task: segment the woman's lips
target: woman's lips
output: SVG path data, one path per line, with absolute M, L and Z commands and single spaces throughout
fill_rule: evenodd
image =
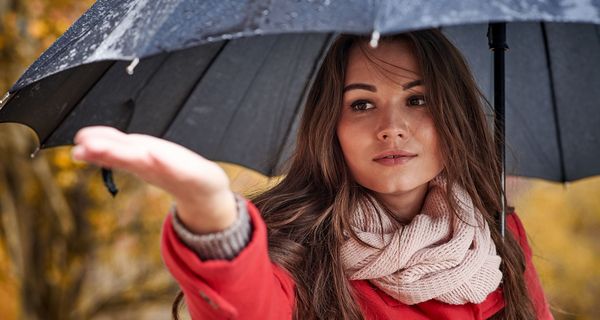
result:
M 374 161 L 380 164 L 388 166 L 391 166 L 404 164 L 416 157 L 416 155 L 412 155 L 414 156 L 396 156 L 392 158 L 388 158 L 384 157 L 385 158 L 374 159 Z
M 391 166 L 404 164 L 411 160 L 417 156 L 417 154 L 403 150 L 389 150 L 379 154 L 372 160 L 382 165 Z

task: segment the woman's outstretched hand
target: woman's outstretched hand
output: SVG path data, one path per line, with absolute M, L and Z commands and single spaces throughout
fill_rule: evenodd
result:
M 139 134 L 126 134 L 111 127 L 94 126 L 81 129 L 75 136 L 75 146 L 72 152 L 74 160 L 85 161 L 99 166 L 123 170 L 133 173 L 143 180 L 167 191 L 174 197 L 177 203 L 178 216 L 191 231 L 198 233 L 216 232 L 225 229 L 236 220 L 236 205 L 228 177 L 218 165 L 183 147 L 171 142 L 151 136 Z

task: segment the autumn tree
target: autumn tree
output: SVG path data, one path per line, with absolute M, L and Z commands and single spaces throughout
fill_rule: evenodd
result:
M 176 292 L 177 287 L 163 267 L 159 254 L 159 229 L 170 202 L 164 193 L 141 184 L 138 180 L 122 175 L 116 175 L 123 190 L 116 200 L 111 199 L 101 182 L 98 169 L 72 163 L 68 148 L 45 150 L 30 158 L 37 145 L 37 141 L 31 130 L 17 125 L 1 124 L 0 129 L 0 256 L 0 268 L 6 271 L 0 279 L 0 293 L 6 297 L 0 309 L 2 319 L 81 319 L 159 301 L 169 304 Z M 90 5 L 91 1 L 52 1 L 48 0 L 12 1 L 0 0 L 1 31 L 0 36 L 1 67 L 0 88 L 4 93 L 32 61 L 46 48 Z

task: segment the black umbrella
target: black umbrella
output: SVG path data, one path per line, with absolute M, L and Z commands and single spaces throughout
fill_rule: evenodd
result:
M 81 127 L 96 124 L 110 125 L 127 132 L 149 133 L 184 145 L 211 159 L 237 163 L 270 175 L 275 174 L 293 144 L 295 126 L 308 86 L 336 32 L 371 34 L 375 43 L 380 35 L 424 28 L 493 21 L 544 21 L 600 23 L 599 1 L 503 1 L 485 2 L 474 0 L 452 1 L 230 1 L 104 1 L 100 0 L 25 72 L 1 103 L 0 120 L 24 123 L 33 128 L 39 136 L 41 148 L 72 143 L 73 134 Z M 570 71 L 572 67 L 548 58 L 564 50 L 562 42 L 551 46 L 555 27 L 560 33 L 566 26 L 549 27 L 542 23 L 542 54 L 529 54 L 546 69 L 533 69 L 531 74 L 539 77 L 542 71 L 554 70 L 546 80 L 536 79 L 526 85 L 548 83 L 554 114 L 532 108 L 534 114 L 524 112 L 523 104 L 541 100 L 528 91 L 525 102 L 518 101 L 513 112 L 510 96 L 527 87 L 520 82 L 512 89 L 510 57 L 507 86 L 508 99 L 507 123 L 513 124 L 512 115 L 522 116 L 525 125 L 517 125 L 522 134 L 508 133 L 508 143 L 524 141 L 526 150 L 514 149 L 519 158 L 526 151 L 538 152 L 519 161 L 516 174 L 547 177 L 544 170 L 528 172 L 521 169 L 531 167 L 553 167 L 546 162 L 555 151 L 564 151 L 569 140 L 560 129 L 557 147 L 539 147 L 533 135 L 542 136 L 557 124 L 563 127 L 560 109 L 565 105 L 569 114 L 573 104 L 584 106 L 578 99 L 593 101 L 576 119 L 593 119 L 594 102 L 599 101 L 595 87 L 574 91 L 573 80 L 555 81 L 555 66 Z M 586 133 L 578 138 L 589 143 L 581 148 L 582 154 L 571 153 L 562 159 L 576 158 L 577 169 L 584 168 L 583 163 L 597 165 L 573 175 L 558 173 L 562 180 L 600 173 L 600 162 L 597 161 L 600 132 L 597 125 L 587 128 L 577 126 Z M 583 26 L 591 40 L 577 40 L 582 29 L 565 37 L 594 57 L 598 57 L 597 25 Z M 484 32 L 475 38 L 461 34 L 462 28 L 449 27 L 444 30 L 465 47 L 486 50 Z M 479 79 L 489 79 L 490 64 L 479 65 L 490 55 L 476 56 L 473 49 L 466 49 Z M 598 59 L 586 58 L 585 70 L 598 70 Z M 600 72 L 593 72 L 585 83 L 597 83 Z M 565 84 L 567 95 L 554 88 L 561 82 Z M 514 70 L 523 70 L 534 63 L 526 62 Z M 541 125 L 534 124 L 536 119 L 542 119 Z
M 356 1 L 231 1 L 106 1 L 100 0 L 28 69 L 3 99 L 0 120 L 26 123 L 38 133 L 41 148 L 70 144 L 77 129 L 90 124 L 107 124 L 128 132 L 141 132 L 163 137 L 183 144 L 211 158 L 242 164 L 269 175 L 275 174 L 277 165 L 285 158 L 284 146 L 291 142 L 295 116 L 301 105 L 305 90 L 332 38 L 332 32 L 347 32 L 379 35 L 427 27 L 502 20 L 513 21 L 527 20 L 599 22 L 599 1 L 536 2 L 532 1 L 378 1 L 374 2 Z M 515 174 L 565 181 L 600 173 L 598 158 L 598 126 L 580 125 L 581 121 L 597 119 L 593 110 L 598 97 L 598 26 L 536 24 L 537 27 L 509 26 L 509 37 L 513 54 L 508 55 L 507 86 L 508 97 L 508 142 L 518 156 L 518 166 L 508 156 L 508 164 Z M 472 28 L 453 27 L 445 29 L 469 58 L 483 87 L 488 87 L 490 66 L 483 36 L 486 30 L 474 32 Z M 256 34 L 271 35 L 249 38 Z M 549 147 L 544 141 L 554 142 Z

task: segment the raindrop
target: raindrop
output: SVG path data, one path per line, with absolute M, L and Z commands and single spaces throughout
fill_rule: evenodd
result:
M 269 10 L 266 9 L 262 11 L 262 15 L 265 16 L 269 14 Z
M 324 3 L 325 6 L 329 6 L 331 4 L 331 0 L 325 0 Z
M 127 74 L 132 75 L 133 75 L 135 67 L 137 66 L 140 60 L 136 57 L 137 58 L 133 59 L 131 63 L 127 66 L 126 70 Z
M 293 18 L 297 18 L 298 17 L 298 13 L 297 12 L 293 12 L 289 15 Z
M 223 39 L 227 40 L 232 39 L 232 35 L 230 34 L 224 34 L 220 37 Z
M 380 39 L 380 32 L 376 30 L 374 31 L 373 31 L 370 42 L 369 43 L 372 48 L 377 48 L 379 39 Z

